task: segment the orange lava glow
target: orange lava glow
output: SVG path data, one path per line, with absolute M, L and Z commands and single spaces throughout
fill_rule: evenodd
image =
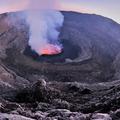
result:
M 62 52 L 62 48 L 60 46 L 56 45 L 49 44 L 47 45 L 42 49 L 40 53 L 42 54 L 40 55 L 56 55 L 61 53 Z

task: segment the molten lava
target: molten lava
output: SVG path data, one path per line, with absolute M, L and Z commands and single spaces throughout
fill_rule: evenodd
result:
M 56 55 L 61 53 L 62 52 L 62 48 L 60 46 L 51 44 L 48 44 L 40 51 L 41 55 Z

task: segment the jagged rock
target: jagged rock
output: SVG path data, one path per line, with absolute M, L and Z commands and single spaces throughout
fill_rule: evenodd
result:
M 68 88 L 71 92 L 71 90 L 74 91 L 79 91 L 81 89 L 78 83 L 76 82 L 68 84 Z
M 44 80 L 39 80 L 38 82 L 33 85 L 31 89 L 33 92 L 33 96 L 35 100 L 43 102 L 41 101 L 45 102 L 43 101 L 49 101 L 53 98 L 51 98 L 52 96 L 52 92 L 46 85 L 46 81 Z M 54 91 L 53 90 L 53 92 L 54 92 Z
M 110 115 L 112 118 L 112 120 L 119 120 L 120 118 L 120 112 L 119 114 L 120 110 L 118 109 L 115 111 L 110 111 Z
M 96 113 L 95 115 L 94 113 L 91 119 L 92 120 L 112 120 L 112 118 L 107 114 Z
M 4 107 L 2 103 L 0 103 L 0 111 L 1 113 L 4 109 Z
M 39 111 L 48 111 L 46 110 L 50 109 L 51 105 L 50 107 L 50 104 L 46 103 L 40 103 L 42 102 L 38 103 L 36 110 Z
M 54 109 L 50 111 L 47 112 L 50 113 L 46 116 L 51 117 L 59 118 L 60 120 L 60 118 L 64 120 L 64 119 L 69 120 L 86 120 L 88 116 L 84 114 L 75 112 L 70 112 L 69 110 L 63 109 Z
M 16 95 L 15 90 L 16 92 L 22 88 L 22 89 L 26 87 L 28 84 L 29 86 L 29 81 L 25 79 L 24 78 L 19 76 L 14 72 L 8 68 L 0 62 L 0 92 L 1 96 L 5 97 L 6 96 L 9 100 L 9 97 L 14 97 Z
M 83 114 L 79 113 L 75 114 L 77 115 L 70 116 L 70 120 L 87 120 L 87 116 Z
M 70 107 L 70 103 L 64 100 L 58 99 L 54 99 L 52 102 L 55 107 L 61 109 L 68 109 L 69 111 Z
M 44 80 L 40 81 L 42 80 L 38 80 L 38 81 L 34 83 L 29 87 L 27 87 L 19 92 L 16 96 L 16 100 L 20 102 L 24 102 L 22 101 L 29 102 L 27 101 L 32 102 L 38 101 L 41 102 L 50 102 L 55 98 L 60 97 L 60 93 L 59 90 L 53 88 L 48 86 L 46 83 L 46 81 Z
M 46 89 L 46 81 L 44 79 L 40 79 L 42 80 L 39 80 L 35 83 L 34 83 L 32 87 L 33 91 L 36 91 L 40 89 Z
M 115 111 L 115 115 L 119 117 L 120 119 L 120 109 L 119 109 Z
M 35 114 L 30 110 L 19 110 L 21 109 L 17 110 L 17 114 L 18 113 L 23 116 L 30 118 L 35 118 Z
M 19 104 L 15 103 L 7 102 L 2 105 L 3 107 L 2 108 L 2 112 L 9 112 L 14 110 L 21 109 L 22 111 L 22 108 Z
M 47 111 L 48 115 L 46 116 L 50 117 L 61 116 L 70 116 L 68 115 L 72 113 L 68 110 L 66 109 L 53 109 L 49 111 Z
M 44 119 L 45 119 L 47 115 L 47 113 L 44 113 L 40 111 L 37 111 L 35 114 L 35 118 L 37 119 L 41 119 L 39 120 Z
M 20 115 L 8 114 L 4 113 L 0 113 L 0 120 L 36 120 L 34 119 L 25 117 Z
M 10 114 L 20 115 L 19 114 L 19 112 L 15 110 L 11 111 Z

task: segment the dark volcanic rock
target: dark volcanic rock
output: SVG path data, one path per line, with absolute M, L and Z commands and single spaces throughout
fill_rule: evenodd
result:
M 75 13 L 71 13 L 67 12 L 62 14 L 66 15 L 65 16 L 65 21 L 60 38 L 63 39 L 71 41 L 74 44 L 79 45 L 81 49 L 80 57 L 78 58 L 90 59 L 93 55 L 97 60 L 99 57 L 100 61 L 101 59 L 106 61 L 111 58 L 112 59 L 118 53 L 119 49 L 119 40 L 120 34 L 119 36 L 120 30 L 120 25 L 111 20 L 110 19 L 95 15 L 83 14 Z
M 20 115 L 8 114 L 3 113 L 5 114 L 1 113 L 0 113 L 0 119 L 3 120 L 36 120 L 34 119 L 28 118 Z
M 18 102 L 29 102 L 27 101 L 32 102 L 38 101 L 41 102 L 51 102 L 52 99 L 58 98 L 60 97 L 60 93 L 59 90 L 53 88 L 48 86 L 46 86 L 46 84 L 45 80 L 39 80 L 39 81 L 35 83 L 31 86 L 30 87 L 26 87 L 26 88 L 20 91 L 21 92 L 17 94 L 16 99 Z
M 108 114 L 104 114 L 96 113 L 98 114 L 93 114 L 92 119 L 93 120 L 112 120 L 112 119 Z

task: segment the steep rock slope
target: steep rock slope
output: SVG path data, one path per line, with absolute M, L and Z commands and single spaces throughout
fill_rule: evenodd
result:
M 62 30 L 61 39 L 69 40 L 70 41 L 79 46 L 80 46 L 81 50 L 81 52 L 79 55 L 81 59 L 86 59 L 94 56 L 97 59 L 108 60 L 109 58 L 113 59 L 120 49 L 119 50 L 120 34 L 120 25 L 116 23 L 110 19 L 100 16 L 92 14 L 93 15 L 86 14 L 82 14 L 70 12 L 63 13 L 65 16 L 65 22 Z

